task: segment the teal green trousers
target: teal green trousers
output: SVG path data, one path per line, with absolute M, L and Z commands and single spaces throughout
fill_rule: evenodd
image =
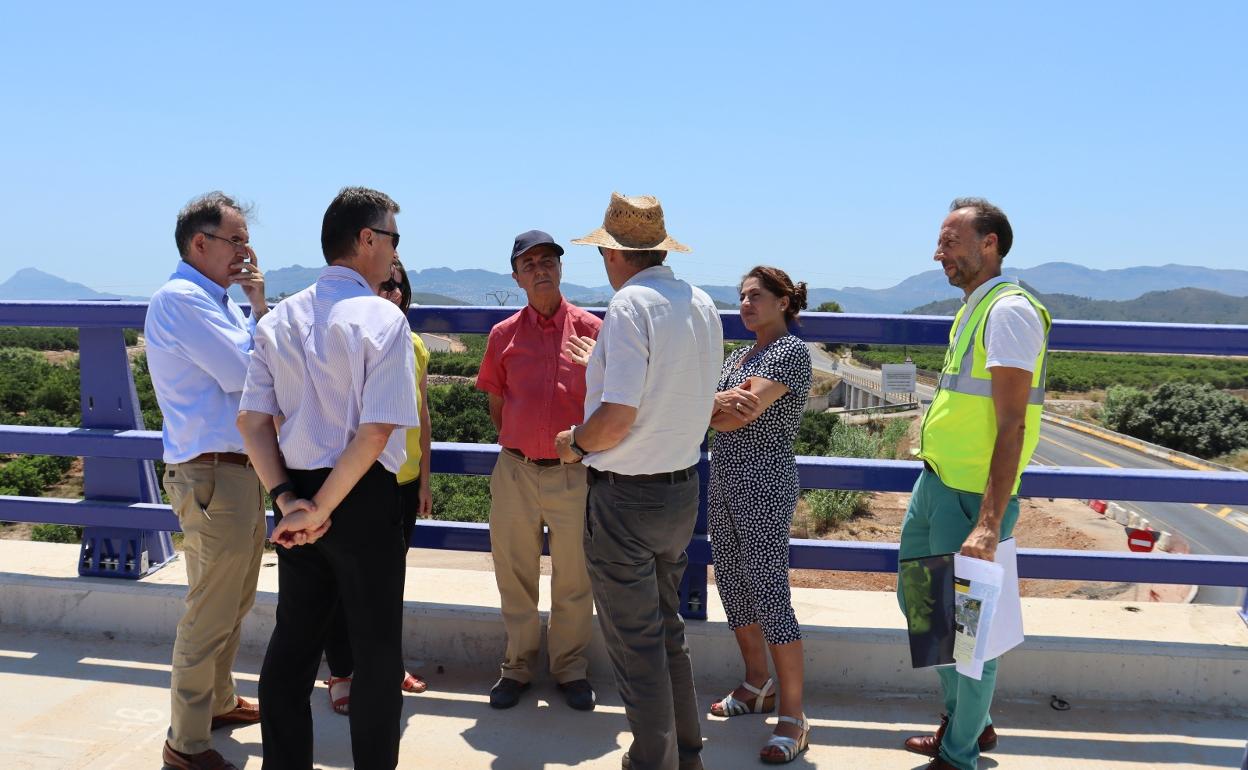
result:
M 916 482 L 902 528 L 899 558 L 906 559 L 957 552 L 978 521 L 982 495 L 957 491 L 945 486 L 936 474 L 925 469 Z M 979 754 L 978 737 L 991 721 L 989 712 L 995 687 L 998 660 L 985 662 L 981 680 L 975 680 L 958 674 L 953 665 L 937 668 L 949 721 L 941 743 L 940 756 L 947 762 L 963 770 L 975 770 Z M 1019 514 L 1018 497 L 1011 497 L 1002 520 L 1001 539 L 1011 536 Z M 899 586 L 898 599 L 904 613 L 904 601 Z

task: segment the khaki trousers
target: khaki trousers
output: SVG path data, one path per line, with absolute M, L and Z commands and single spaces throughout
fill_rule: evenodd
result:
M 241 622 L 253 604 L 266 532 L 261 486 L 253 468 L 225 463 L 192 462 L 167 466 L 162 483 L 184 532 L 183 551 L 188 577 L 187 607 L 178 625 L 172 656 L 170 746 L 180 752 L 194 754 L 211 748 L 210 727 L 212 717 L 234 709 L 237 697 L 231 670 L 240 641 Z
M 587 491 L 586 470 L 580 463 L 540 467 L 503 450 L 491 476 L 490 542 L 508 644 L 500 675 L 522 682 L 532 681 L 540 647 L 541 625 L 537 607 L 543 523 L 548 529 L 552 567 L 551 610 L 547 634 L 550 673 L 559 684 L 587 678 L 587 649 L 591 640 L 593 601 L 583 546 Z

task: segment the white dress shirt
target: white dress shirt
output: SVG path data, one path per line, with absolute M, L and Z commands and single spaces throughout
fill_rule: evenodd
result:
M 151 297 L 143 329 L 148 366 L 163 419 L 162 437 L 164 462 L 181 464 L 205 452 L 243 452 L 243 442 L 235 422 L 247 371 L 255 321 L 249 321 L 223 288 L 183 261 L 163 286 Z
M 279 443 L 287 468 L 307 470 L 333 467 L 362 423 L 380 423 L 413 428 L 419 426 L 418 398 L 414 376 L 415 358 L 407 319 L 394 304 L 376 295 L 359 273 L 344 266 L 327 266 L 314 285 L 280 302 L 256 326 L 254 351 L 239 409 L 281 416 L 284 420 L 279 433 Z M 393 431 L 379 459 L 386 469 L 396 474 L 406 459 L 404 430 Z
M 698 463 L 700 445 L 706 433 L 723 359 L 723 333 L 718 311 L 707 293 L 676 278 L 669 267 L 662 265 L 642 270 L 623 285 L 610 302 L 586 372 L 585 419 L 589 418 L 604 401 L 634 407 L 638 410 L 636 419 L 624 440 L 608 450 L 588 453 L 583 462 L 593 468 L 628 475 L 652 474 L 684 469 Z

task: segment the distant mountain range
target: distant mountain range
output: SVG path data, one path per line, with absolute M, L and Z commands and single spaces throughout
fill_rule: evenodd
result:
M 1131 300 L 1096 300 L 1064 294 L 1045 294 L 1024 283 L 1044 304 L 1054 318 L 1067 319 L 1172 323 L 1203 323 L 1248 324 L 1248 298 L 1232 296 L 1204 289 L 1184 288 L 1150 292 Z M 955 314 L 962 301 L 956 298 L 927 304 L 911 310 L 911 314 L 946 316 Z
M 34 268 L 25 268 L 18 271 L 0 286 L 0 300 L 147 300 L 149 297 L 128 296 L 98 292 L 82 284 L 68 281 Z
M 1005 276 L 1025 283 L 1046 296 L 1061 295 L 1070 299 L 1056 301 L 1055 316 L 1092 318 L 1091 313 L 1130 313 L 1133 320 L 1152 320 L 1159 311 L 1141 296 L 1153 292 L 1167 293 L 1180 288 L 1206 291 L 1171 297 L 1175 308 L 1189 307 L 1203 318 L 1231 312 L 1221 322 L 1244 323 L 1235 303 L 1226 301 L 1248 296 L 1248 270 L 1223 270 L 1181 265 L 1099 270 L 1059 261 L 1028 268 L 1012 269 L 1006 260 Z M 873 313 L 902 313 L 960 296 L 940 270 L 933 269 L 913 276 L 886 290 L 857 287 L 810 289 L 808 297 L 811 308 L 827 301 L 837 301 L 846 312 Z M 410 273 L 421 304 L 518 304 L 523 298 L 510 274 L 474 269 L 429 268 Z M 96 299 L 117 298 L 30 268 L 19 271 L 0 286 L 0 299 Z M 296 266 L 266 270 L 266 286 L 270 297 L 294 293 L 313 283 L 321 267 Z M 608 285 L 590 286 L 564 283 L 562 287 L 567 298 L 583 305 L 603 304 L 613 293 Z M 738 293 L 734 285 L 702 286 L 722 306 L 736 306 Z M 1080 305 L 1077 301 L 1114 301 L 1120 305 L 1100 307 Z M 679 255 L 672 260 L 679 276 Z M 1173 320 L 1197 320 L 1188 315 Z M 1123 302 L 1140 298 L 1138 304 Z M 1216 293 L 1226 299 L 1206 296 Z

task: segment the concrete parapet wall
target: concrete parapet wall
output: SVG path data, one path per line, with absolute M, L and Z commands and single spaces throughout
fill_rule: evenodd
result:
M 1027 642 L 1004 658 L 998 690 L 1007 697 L 1046 697 L 1055 693 L 1067 700 L 1124 700 L 1234 709 L 1248 708 L 1248 629 L 1232 607 L 1037 599 L 1024 599 Z M 0 558 L 8 570 L 0 574 L 0 624 L 11 627 L 172 644 L 185 589 L 182 565 L 178 561 L 140 582 L 80 578 L 46 573 L 73 570 L 76 550 L 71 546 L 0 541 Z M 808 688 L 879 693 L 931 693 L 937 680 L 932 672 L 910 669 L 907 641 L 892 593 L 794 589 L 794 602 L 804 635 Z M 413 666 L 466 666 L 490 670 L 498 666 L 505 644 L 493 576 L 488 570 L 410 568 L 408 574 L 405 633 L 406 656 Z M 699 678 L 730 683 L 741 676 L 739 653 L 716 598 L 712 598 L 710 621 L 689 621 L 687 634 Z M 244 625 L 243 646 L 263 651 L 271 634 L 276 606 L 276 568 L 265 567 L 255 607 Z M 610 675 L 603 642 L 597 634 L 590 651 L 592 675 L 605 685 Z M 542 578 L 543 609 L 548 608 L 549 578 Z M 22 558 L 11 558 L 20 550 L 33 551 Z

